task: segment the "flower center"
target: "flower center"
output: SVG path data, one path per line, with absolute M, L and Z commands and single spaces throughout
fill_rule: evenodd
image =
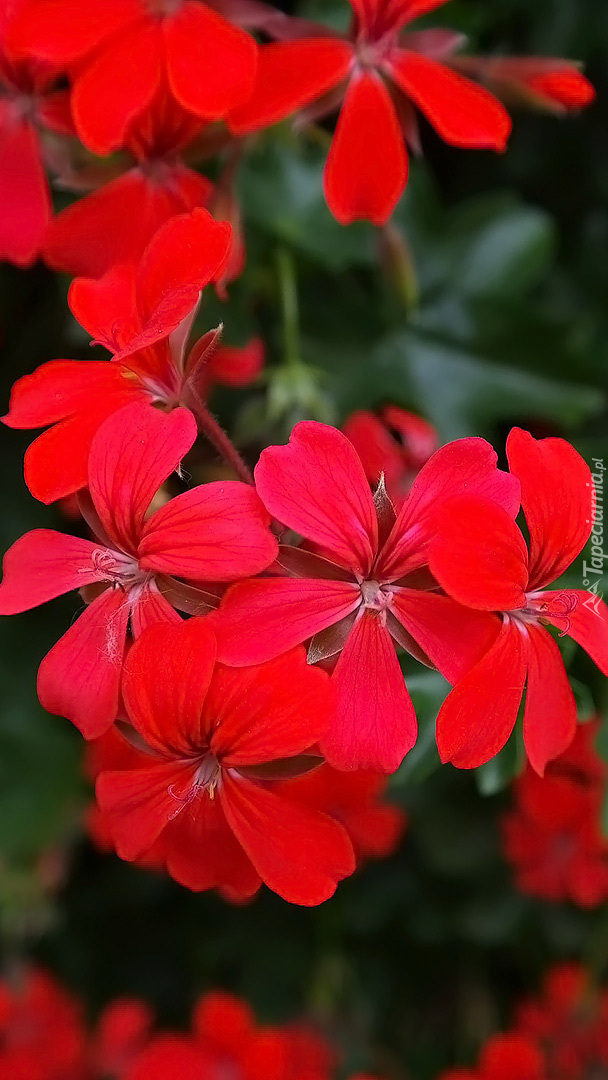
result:
M 362 603 L 365 608 L 380 612 L 384 612 L 390 607 L 393 598 L 393 594 L 391 589 L 374 580 L 366 580 L 361 583 L 360 587 L 362 599 Z
M 549 596 L 546 600 L 543 592 L 527 594 L 528 605 L 525 609 L 509 613 L 509 617 L 522 629 L 527 625 L 534 624 L 548 620 L 559 625 L 560 637 L 570 633 L 571 621 L 570 617 L 578 604 L 578 596 L 572 592 L 564 591 L 555 596 Z
M 221 781 L 221 768 L 216 757 L 208 751 L 199 759 L 199 764 L 192 780 L 186 788 L 179 785 L 170 785 L 167 790 L 169 794 L 175 801 L 177 805 L 174 811 L 171 815 L 170 820 L 174 820 L 184 809 L 206 792 L 212 801 L 215 796 L 215 791 Z
M 98 572 L 103 579 L 127 588 L 143 583 L 149 575 L 141 570 L 136 559 L 121 552 L 99 548 L 94 550 L 91 557 L 94 569 Z
M 204 756 L 196 772 L 193 787 L 198 792 L 205 790 L 208 792 L 210 799 L 214 799 L 215 791 L 221 779 L 221 768 L 217 759 L 212 753 L 208 752 Z

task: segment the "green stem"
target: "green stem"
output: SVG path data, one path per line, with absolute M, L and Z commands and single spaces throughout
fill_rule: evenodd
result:
M 280 247 L 277 252 L 277 262 L 282 314 L 282 326 L 284 357 L 287 364 L 292 367 L 300 365 L 299 328 L 299 310 L 297 284 L 295 265 L 292 255 L 285 247 Z

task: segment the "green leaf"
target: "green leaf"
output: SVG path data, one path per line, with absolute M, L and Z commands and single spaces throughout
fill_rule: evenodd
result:
M 578 424 L 601 409 L 605 399 L 602 392 L 591 387 L 561 382 L 495 363 L 443 342 L 418 334 L 413 330 L 406 330 L 388 337 L 378 345 L 370 358 L 370 371 L 375 393 L 368 384 L 367 393 L 373 392 L 376 401 L 386 400 L 412 405 L 436 425 L 444 440 L 487 432 L 498 419 L 526 416 L 550 419 L 566 426 Z
M 373 227 L 365 222 L 343 227 L 335 220 L 326 205 L 323 188 L 324 149 L 304 140 L 279 141 L 276 132 L 245 157 L 239 179 L 239 193 L 247 220 L 271 234 L 292 245 L 327 268 L 338 271 L 354 265 L 368 265 L 375 260 L 375 236 Z
M 463 207 L 452 219 L 454 252 L 452 287 L 459 292 L 473 296 L 496 295 L 503 299 L 511 295 L 526 293 L 545 276 L 555 256 L 556 246 L 555 225 L 547 214 L 533 207 L 515 204 L 512 198 L 496 200 L 495 196 L 492 200 L 476 201 Z

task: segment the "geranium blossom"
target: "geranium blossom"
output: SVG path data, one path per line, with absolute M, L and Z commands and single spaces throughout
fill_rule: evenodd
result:
M 518 1007 L 516 1017 L 516 1030 L 542 1047 L 546 1061 L 549 1080 L 578 1080 L 582 1077 L 601 1077 L 608 1067 L 608 990 L 597 986 L 581 963 L 559 963 L 546 974 L 542 989 L 538 994 L 523 1001 Z
M 213 344 L 217 334 L 196 344 L 188 355 L 185 348 L 200 292 L 228 258 L 230 226 L 216 223 L 204 209 L 173 218 L 160 229 L 146 249 L 137 268 L 119 267 L 98 281 L 77 278 L 70 289 L 70 303 L 75 316 L 114 356 L 113 361 L 52 360 L 18 381 L 13 388 L 9 412 L 3 419 L 9 427 L 26 428 L 54 425 L 32 443 L 25 455 L 25 480 L 33 496 L 47 503 L 77 491 L 86 484 L 89 447 L 101 423 L 125 403 L 139 401 L 171 408 L 200 399 L 200 391 L 209 388 L 205 346 Z M 215 359 L 216 380 L 221 357 Z
M 96 540 L 85 540 L 42 528 L 19 538 L 4 556 L 4 576 L 0 589 L 0 615 L 19 613 L 75 589 L 87 589 L 89 605 L 42 661 L 38 676 L 38 694 L 44 709 L 71 719 L 88 739 L 100 735 L 116 718 L 129 621 L 135 637 L 151 622 L 180 619 L 159 586 L 167 575 L 182 577 L 199 582 L 230 581 L 265 568 L 274 559 L 278 545 L 268 528 L 269 518 L 253 488 L 238 482 L 216 482 L 186 491 L 147 517 L 152 499 L 167 477 L 177 468 L 197 437 L 193 415 L 183 408 L 164 415 L 145 404 L 132 404 L 118 411 L 103 424 L 93 439 L 89 458 L 88 481 L 93 513 L 89 515 Z M 169 593 L 180 605 L 179 589 Z
M 269 664 L 240 670 L 215 665 L 215 638 L 205 619 L 194 618 L 178 626 L 152 626 L 133 646 L 124 672 L 123 693 L 129 718 L 147 748 L 136 767 L 101 773 L 96 784 L 98 802 L 108 821 L 119 856 L 135 860 L 159 841 L 168 872 L 195 891 L 222 886 L 243 897 L 254 894 L 261 880 L 286 899 L 300 904 L 318 904 L 333 894 L 338 881 L 354 870 L 354 855 L 345 830 L 331 818 L 288 799 L 272 776 L 280 773 L 280 762 L 306 753 L 316 745 L 330 721 L 335 704 L 328 675 L 307 665 L 305 651 L 298 649 Z
M 211 181 L 184 163 L 182 154 L 201 134 L 205 126 L 203 121 L 181 107 L 170 94 L 166 86 L 162 83 L 149 106 L 129 126 L 125 134 L 124 147 L 128 154 L 122 175 L 116 176 L 116 161 L 105 166 L 109 181 L 99 165 L 95 176 L 100 186 L 55 216 L 45 232 L 42 254 L 48 265 L 55 269 L 86 277 L 99 277 L 119 265 L 137 262 L 154 235 L 170 218 L 207 204 L 213 189 Z M 65 186 L 70 186 L 69 176 Z
M 505 855 L 513 869 L 517 886 L 522 892 L 551 901 L 570 900 L 582 907 L 594 907 L 608 899 L 608 842 L 601 832 L 601 815 L 606 790 L 607 768 L 592 746 L 598 727 L 597 723 L 579 724 L 574 740 L 564 753 L 549 764 L 542 780 L 529 766 L 513 786 L 515 806 L 502 817 L 501 825 Z
M 527 754 L 534 769 L 542 775 L 547 763 L 567 748 L 576 730 L 576 704 L 557 645 L 545 626 L 550 625 L 579 642 L 604 673 L 608 675 L 608 610 L 600 597 L 580 589 L 545 589 L 567 570 L 589 539 L 594 523 L 593 484 L 589 467 L 565 440 L 551 438 L 538 441 L 525 431 L 513 429 L 506 443 L 510 469 L 522 484 L 522 505 L 530 536 L 530 550 L 514 520 L 499 506 L 472 494 L 449 499 L 437 514 L 437 534 L 430 551 L 430 568 L 447 593 L 462 603 L 481 610 L 502 612 L 502 628 L 490 651 L 451 692 L 441 709 L 437 723 L 437 738 L 441 759 L 468 769 L 489 760 L 503 747 L 514 727 L 525 684 L 527 687 L 523 726 Z
M 460 35 L 444 30 L 409 31 L 409 23 L 447 2 L 443 0 L 401 0 L 393 4 L 380 0 L 351 0 L 354 14 L 352 30 L 346 39 L 320 25 L 294 22 L 277 28 L 277 36 L 297 40 L 284 40 L 261 47 L 253 96 L 230 113 L 229 124 L 237 134 L 255 130 L 306 106 L 304 117 L 317 118 L 342 106 L 326 165 L 324 183 L 328 206 L 343 225 L 361 217 L 381 226 L 390 216 L 407 182 L 408 164 L 405 142 L 418 149 L 420 144 L 414 105 L 423 112 L 445 142 L 458 147 L 504 151 L 512 126 L 506 110 L 492 94 L 449 66 L 453 52 L 463 43 Z M 563 81 L 564 67 L 570 72 L 570 80 L 586 88 L 588 101 L 594 92 L 575 67 L 559 60 L 554 70 Z M 544 91 L 550 97 L 550 74 L 545 67 Z
M 282 546 L 276 570 L 284 576 L 244 582 L 229 590 L 217 618 L 220 660 L 240 666 L 267 660 L 310 638 L 309 663 L 337 658 L 333 678 L 340 699 L 336 718 L 321 746 L 331 763 L 341 768 L 367 768 L 393 772 L 416 740 L 416 720 L 392 640 L 433 663 L 453 682 L 481 656 L 496 632 L 493 616 L 482 617 L 431 591 L 420 591 L 419 584 L 433 589 L 433 581 L 419 572 L 425 567 L 436 505 L 453 490 L 480 490 L 506 506 L 505 513 L 516 514 L 519 501 L 518 481 L 497 470 L 495 453 L 483 439 L 460 440 L 438 451 L 420 473 L 398 516 L 382 489 L 374 500 L 360 461 L 350 441 L 338 430 L 315 422 L 303 422 L 295 426 L 288 445 L 265 449 L 255 470 L 257 491 L 271 514 L 306 539 L 305 548 Z
M 253 38 L 200 0 L 101 0 L 92 7 L 77 0 L 24 0 L 23 9 L 11 35 L 11 45 L 16 52 L 71 66 L 73 81 L 72 108 L 76 125 L 83 142 L 99 154 L 122 146 L 129 123 L 149 105 L 164 77 L 172 94 L 182 107 L 206 119 L 219 119 L 249 95 L 255 73 L 256 45 Z

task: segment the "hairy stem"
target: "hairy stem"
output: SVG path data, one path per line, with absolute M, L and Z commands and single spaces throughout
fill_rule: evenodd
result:
M 215 419 L 205 404 L 193 398 L 188 404 L 196 419 L 199 430 L 213 446 L 219 454 L 234 471 L 241 481 L 254 486 L 253 474 L 228 436 Z

